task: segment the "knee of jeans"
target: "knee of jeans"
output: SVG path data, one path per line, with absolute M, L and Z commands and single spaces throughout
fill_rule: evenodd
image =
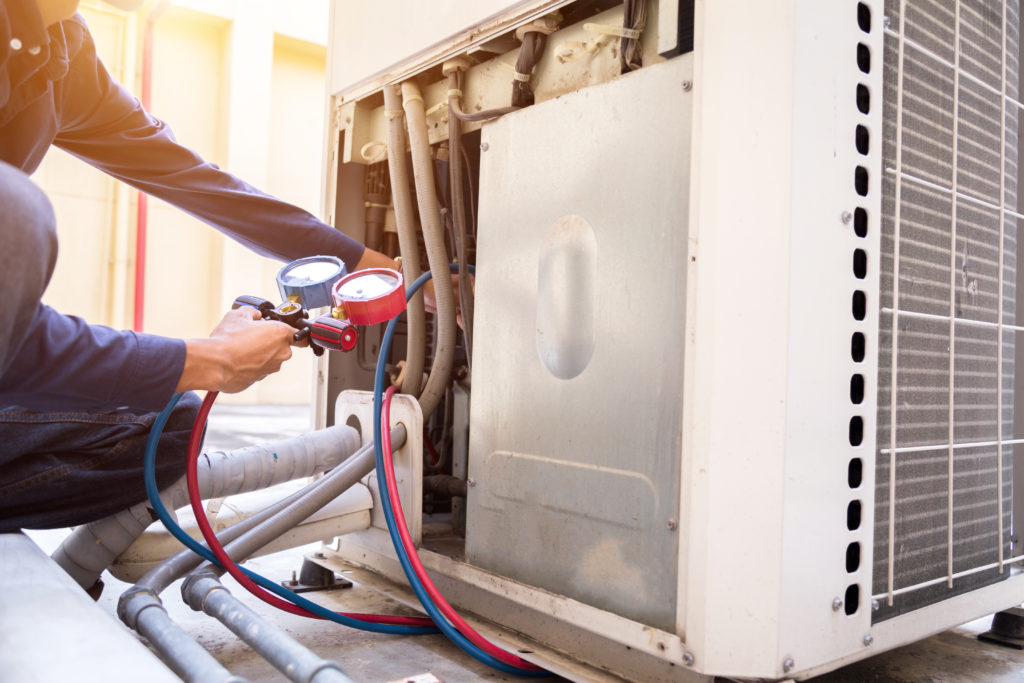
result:
M 190 432 L 192 428 L 199 411 L 202 401 L 198 395 L 194 392 L 185 392 L 180 399 L 171 414 L 165 427 L 165 432 L 178 431 Z
M 7 163 L 0 161 L 0 204 L 4 209 L 0 214 L 0 244 L 5 254 L 20 253 L 42 257 L 48 262 L 50 273 L 56 260 L 57 246 L 56 221 L 52 205 L 45 193 L 22 171 Z
M 202 401 L 195 392 L 185 392 L 165 424 L 157 453 L 156 465 L 158 486 L 162 489 L 171 484 L 184 474 L 189 443 L 192 429 Z

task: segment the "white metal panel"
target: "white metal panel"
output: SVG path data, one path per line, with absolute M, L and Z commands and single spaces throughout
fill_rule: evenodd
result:
M 782 572 L 781 544 L 788 352 L 790 183 L 792 160 L 794 2 L 752 3 L 741 0 L 697 0 L 695 11 L 694 127 L 693 136 L 688 303 L 692 323 L 687 326 L 684 414 L 683 509 L 687 510 L 680 559 L 679 626 L 698 671 L 723 674 L 775 676 L 777 669 Z
M 423 451 L 423 420 L 419 402 L 406 394 L 397 394 L 392 398 L 391 413 L 392 426 L 404 424 L 407 436 L 405 444 L 393 453 L 395 476 L 407 525 L 413 541 L 418 544 L 422 538 L 422 460 L 419 456 Z M 347 390 L 338 395 L 335 410 L 336 424 L 350 424 L 350 419 L 356 421 L 364 444 L 373 442 L 373 392 Z M 375 506 L 371 514 L 371 528 L 349 536 L 381 545 L 390 549 L 390 543 L 384 514 L 380 506 Z M 365 477 L 363 481 L 369 489 L 374 499 L 379 501 L 379 483 L 375 470 Z
M 783 578 L 778 659 L 791 659 L 794 672 L 865 649 L 870 627 L 879 307 L 882 107 L 882 3 L 863 1 L 872 16 L 868 32 L 858 25 L 858 0 L 828 3 L 800 0 L 795 4 L 794 59 L 793 163 L 791 192 L 789 365 L 782 554 Z M 873 96 L 868 114 L 857 108 L 857 84 L 866 85 Z M 856 126 L 863 125 L 870 137 L 867 155 L 857 152 Z M 866 46 L 873 58 L 868 73 L 858 67 L 858 45 Z M 848 481 L 849 466 L 854 457 L 860 462 L 861 481 L 852 489 Z M 858 404 L 851 397 L 851 379 L 856 373 L 864 383 L 863 398 Z M 854 253 L 858 248 L 866 255 L 867 268 L 860 278 L 854 273 Z M 854 318 L 854 292 L 864 293 L 865 309 L 861 320 Z M 858 167 L 867 174 L 867 191 L 862 197 L 854 187 Z M 866 236 L 859 236 L 853 214 L 859 209 L 866 214 Z M 858 362 L 853 356 L 854 334 L 863 335 L 864 357 Z M 851 444 L 851 420 L 859 421 L 862 440 Z M 848 519 L 848 505 L 857 505 L 857 519 Z M 848 551 L 858 560 L 855 567 L 847 567 Z
M 852 222 L 843 222 L 843 212 L 853 212 L 855 167 L 857 2 L 823 3 L 806 0 L 758 4 L 718 0 L 697 3 L 693 182 L 690 298 L 692 325 L 688 334 L 684 454 L 691 458 L 682 486 L 689 493 L 688 548 L 684 548 L 685 589 L 680 591 L 681 629 L 698 670 L 723 675 L 776 677 L 858 648 L 871 620 L 866 577 L 870 576 L 870 481 L 865 474 L 859 531 L 846 530 L 847 504 L 858 495 L 848 489 L 850 398 L 852 313 L 854 236 Z M 856 406 L 867 436 L 859 447 L 865 473 L 872 463 L 874 400 Z M 859 609 L 851 616 L 831 605 L 854 582 L 862 583 Z M 856 575 L 846 575 L 846 547 L 854 539 L 861 539 L 861 559 Z M 863 329 L 877 330 L 877 309 L 870 307 Z M 878 172 L 874 172 L 871 210 L 878 215 Z M 860 371 L 871 376 L 875 370 L 862 362 Z

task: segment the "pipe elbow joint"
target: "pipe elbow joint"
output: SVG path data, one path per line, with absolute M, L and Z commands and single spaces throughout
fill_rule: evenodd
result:
M 156 594 L 147 588 L 136 585 L 124 592 L 119 598 L 116 611 L 119 618 L 130 628 L 137 631 L 139 615 L 145 610 L 151 607 L 156 607 L 163 610 L 162 602 Z
M 190 574 L 182 583 L 181 594 L 183 601 L 194 610 L 200 612 L 204 611 L 205 600 L 209 594 L 216 590 L 227 590 L 219 581 L 214 573 L 203 571 Z

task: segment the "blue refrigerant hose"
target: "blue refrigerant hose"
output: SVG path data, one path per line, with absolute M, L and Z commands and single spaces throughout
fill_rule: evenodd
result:
M 147 440 L 144 461 L 144 478 L 146 491 L 150 502 L 164 526 L 184 545 L 211 563 L 221 566 L 213 553 L 182 530 L 167 510 L 160 497 L 156 482 L 155 467 L 157 444 L 165 425 L 182 394 L 176 394 L 156 419 Z M 421 635 L 437 633 L 437 629 L 429 626 L 408 626 L 368 622 L 338 614 L 301 596 L 258 574 L 242 567 L 242 571 L 251 579 L 262 587 L 324 619 L 346 626 L 372 632 L 403 635 Z
M 505 673 L 528 677 L 548 677 L 554 675 L 545 670 L 528 670 L 506 664 L 474 645 L 447 621 L 433 602 L 415 573 L 397 531 L 392 503 L 386 486 L 380 485 L 379 493 L 389 532 L 400 563 L 416 595 L 439 629 L 459 648 L 477 660 Z M 189 536 L 180 528 L 164 506 L 157 489 L 155 473 L 156 447 L 163 429 L 181 394 L 176 394 L 156 419 L 147 441 L 144 462 L 144 477 L 148 497 L 162 523 L 179 541 L 208 561 L 220 566 L 212 552 Z M 365 622 L 337 614 L 298 595 L 260 575 L 241 568 L 254 582 L 272 592 L 324 618 L 346 626 L 369 631 L 394 634 L 413 635 L 436 633 L 437 629 L 430 627 L 403 626 Z M 385 482 L 383 454 L 381 443 L 381 420 L 383 389 L 386 362 L 397 323 L 398 316 L 389 322 L 383 337 L 374 380 L 374 445 L 378 482 Z M 406 299 L 410 299 L 432 276 L 428 270 L 406 289 Z M 458 264 L 451 264 L 451 272 L 457 272 Z M 471 265 L 470 272 L 476 272 Z
M 473 644 L 451 625 L 432 601 L 413 569 L 396 527 L 395 516 L 390 496 L 385 485 L 385 475 L 382 442 L 382 405 L 386 362 L 398 319 L 397 315 L 388 324 L 382 339 L 374 380 L 373 405 L 374 448 L 381 506 L 384 512 L 389 533 L 402 568 L 410 584 L 424 608 L 440 630 L 456 645 L 465 652 L 479 661 L 503 672 L 525 677 L 548 677 L 554 675 L 544 669 L 532 670 L 513 666 L 501 661 Z M 427 271 L 420 276 L 407 289 L 405 298 L 410 299 L 431 277 L 431 272 Z M 451 272 L 457 272 L 458 264 L 451 264 Z M 470 265 L 470 273 L 476 272 Z

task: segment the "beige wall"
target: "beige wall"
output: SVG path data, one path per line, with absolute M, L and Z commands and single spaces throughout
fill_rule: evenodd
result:
M 170 126 L 181 143 L 258 187 L 320 215 L 322 136 L 325 106 L 325 48 L 328 12 L 327 0 L 293 3 L 286 0 L 175 0 L 160 17 L 155 27 L 151 111 Z M 91 322 L 126 328 L 132 326 L 136 193 L 59 150 L 52 150 L 34 177 L 55 203 L 61 247 L 56 274 L 44 300 L 62 311 L 83 316 Z M 258 256 L 167 204 L 150 198 L 146 274 L 145 332 L 185 338 L 207 335 L 238 294 L 253 294 L 277 301 L 274 277 L 281 264 Z M 124 14 L 89 1 L 81 7 L 95 37 L 100 56 L 113 75 L 138 93 L 143 13 Z M 298 348 L 281 372 L 243 393 L 221 400 L 248 403 L 308 403 L 312 384 L 312 353 Z

